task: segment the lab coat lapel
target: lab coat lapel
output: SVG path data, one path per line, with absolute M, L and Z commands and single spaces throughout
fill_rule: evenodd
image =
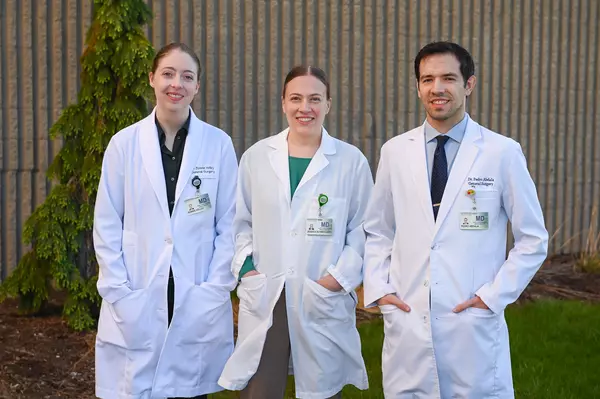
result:
M 283 186 L 283 192 L 285 193 L 287 204 L 291 204 L 291 193 L 289 173 L 288 148 L 287 137 L 289 132 L 289 128 L 274 136 L 269 144 L 273 150 L 269 155 L 269 160 L 272 168 L 278 179 Z
M 416 194 L 423 208 L 426 221 L 425 225 L 431 228 L 434 224 L 432 205 L 429 181 L 426 153 L 424 134 L 424 125 L 410 133 L 409 142 L 407 149 L 407 158 L 408 158 L 412 176 L 416 189 Z
M 479 141 L 481 138 L 481 134 L 479 125 L 469 118 L 464 137 L 455 158 L 454 163 L 450 172 L 441 203 L 436 223 L 435 234 L 438 232 L 446 217 L 447 217 L 458 194 L 475 160 L 479 151 Z M 458 223 L 458 218 L 454 222 Z
M 158 133 L 155 122 L 155 109 L 149 116 L 142 120 L 138 137 L 142 161 L 150 182 L 160 204 L 163 214 L 166 218 L 170 218 L 168 207 L 166 191 L 166 186 L 158 137 Z
M 175 206 L 176 206 L 182 192 L 189 180 L 194 168 L 203 152 L 202 142 L 204 137 L 204 129 L 201 122 L 190 108 L 191 116 L 189 129 L 185 144 L 183 157 L 177 182 L 175 197 Z
M 336 152 L 334 139 L 330 137 L 324 127 L 323 129 L 322 134 L 321 144 L 306 170 L 296 190 L 300 190 L 300 188 L 321 171 L 330 163 L 325 155 L 332 155 Z

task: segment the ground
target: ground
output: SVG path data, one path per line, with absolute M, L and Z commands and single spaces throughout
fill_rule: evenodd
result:
M 34 317 L 18 316 L 15 301 L 8 301 L 0 305 L 0 398 L 18 399 L 23 398 L 93 398 L 94 374 L 94 333 L 76 333 L 69 330 L 61 320 L 59 306 L 49 307 L 45 315 Z M 582 274 L 574 270 L 573 259 L 568 256 L 554 258 L 546 262 L 518 302 L 534 302 L 546 297 L 577 300 L 596 303 L 600 303 L 600 274 Z M 378 314 L 358 310 L 358 320 L 361 325 L 379 318 Z

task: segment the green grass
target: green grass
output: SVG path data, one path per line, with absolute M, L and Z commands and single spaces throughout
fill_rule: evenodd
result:
M 507 317 L 510 333 L 514 384 L 517 398 L 538 399 L 585 399 L 600 398 L 600 306 L 571 301 L 541 301 L 520 306 L 511 306 L 507 311 Z M 382 322 L 378 321 L 359 327 L 363 348 L 362 352 L 367 365 L 370 387 L 369 391 L 360 391 L 352 387 L 346 387 L 343 392 L 343 398 L 383 398 L 381 383 L 381 350 L 383 339 Z M 215 399 L 238 398 L 238 392 L 224 392 L 210 396 Z M 288 385 L 288 398 L 293 398 L 293 380 L 291 376 Z

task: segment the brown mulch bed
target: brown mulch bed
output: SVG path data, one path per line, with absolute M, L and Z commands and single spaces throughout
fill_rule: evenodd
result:
M 57 303 L 48 308 L 43 315 L 36 317 L 18 316 L 15 301 L 8 301 L 0 305 L 0 399 L 41 398 L 94 398 L 94 333 L 76 333 L 68 329 L 60 318 L 60 308 Z M 573 258 L 569 256 L 561 256 L 552 259 L 545 263 L 519 301 L 530 301 L 545 297 L 582 300 L 600 303 L 600 274 L 583 274 L 574 270 Z M 370 321 L 379 317 L 376 310 L 366 311 L 360 308 L 357 312 L 357 320 L 358 324 Z

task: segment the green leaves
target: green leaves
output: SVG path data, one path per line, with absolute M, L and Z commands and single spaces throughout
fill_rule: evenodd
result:
M 78 95 L 78 102 L 65 108 L 49 133 L 51 138 L 62 138 L 64 144 L 47 171 L 48 178 L 58 183 L 42 205 L 37 208 L 25 223 L 23 240 L 33 248 L 24 255 L 13 272 L 0 286 L 0 301 L 10 297 L 19 297 L 21 310 L 28 313 L 38 312 L 47 300 L 51 287 L 68 292 L 63 314 L 69 325 L 76 330 L 94 328 L 100 302 L 96 287 L 97 267 L 91 236 L 95 198 L 101 171 L 102 156 L 111 137 L 121 129 L 140 120 L 148 114 L 147 104 L 152 94 L 147 75 L 155 52 L 144 34 L 143 27 L 150 19 L 151 13 L 144 0 L 95 0 L 94 18 L 88 32 L 82 58 L 81 90 Z

